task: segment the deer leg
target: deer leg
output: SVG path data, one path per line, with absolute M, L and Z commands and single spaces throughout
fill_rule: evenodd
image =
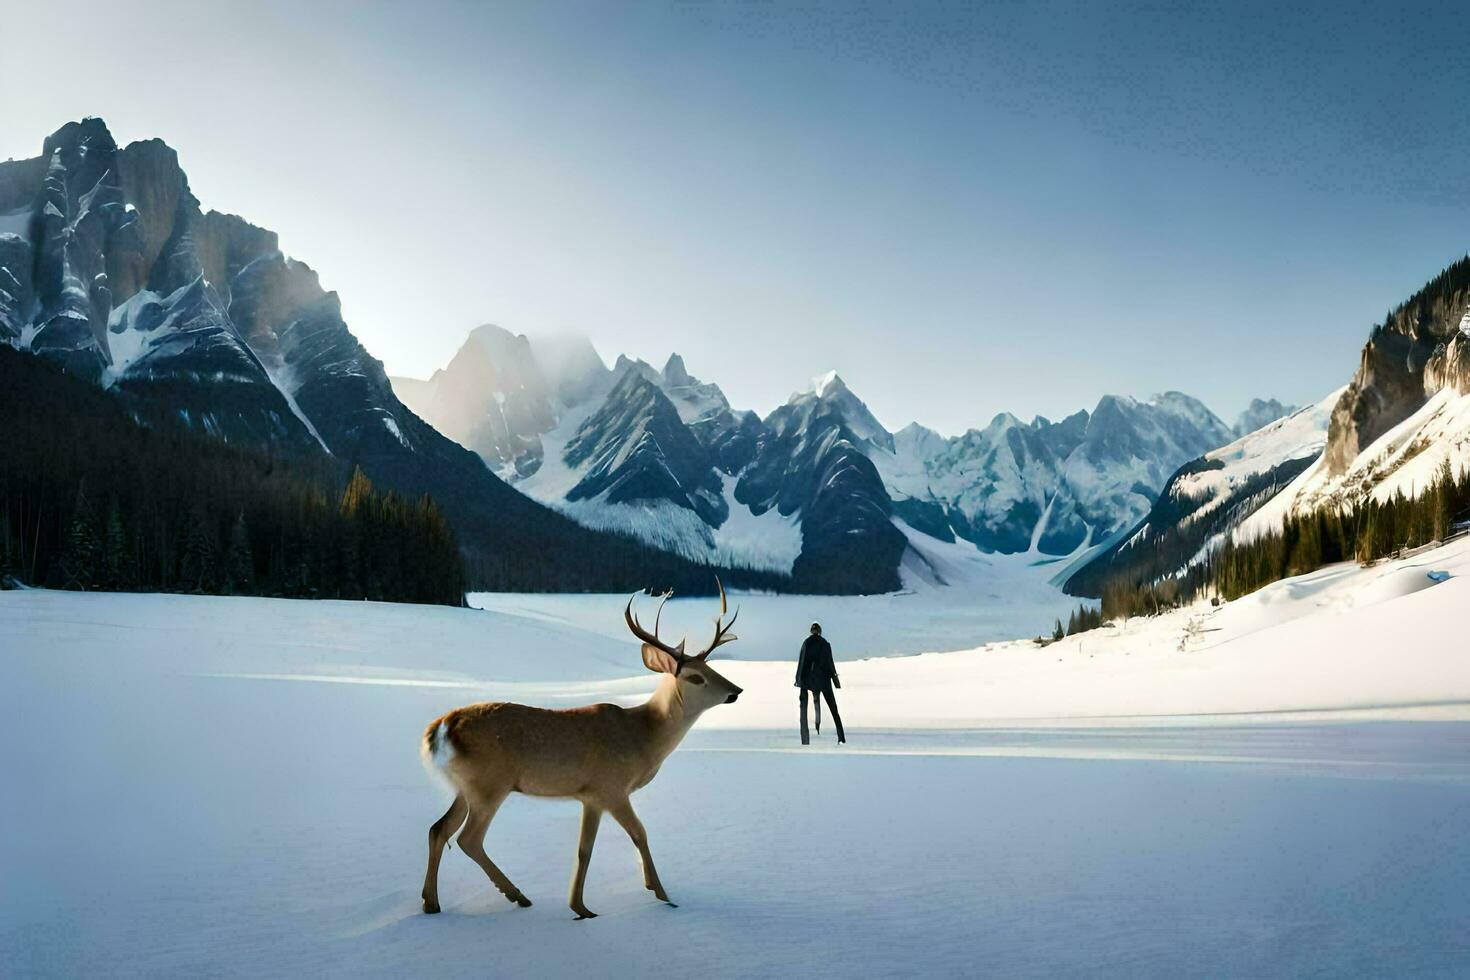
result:
M 578 920 L 595 917 L 596 914 L 587 909 L 583 900 L 584 887 L 593 847 L 603 810 L 584 801 L 577 855 L 577 862 L 571 884 L 569 896 L 569 906 L 576 914 Z
M 646 831 L 631 805 L 631 801 L 625 798 L 609 808 L 609 811 L 628 834 L 639 853 L 644 874 L 645 888 L 654 892 L 657 898 L 673 907 L 678 907 L 669 898 L 660 881 L 648 845 Z
M 448 810 L 429 829 L 429 846 L 428 865 L 422 894 L 423 908 L 426 913 L 438 913 L 440 909 L 437 892 L 438 871 L 444 847 L 449 843 L 450 838 L 464 821 L 468 810 L 463 795 L 457 795 Z
M 498 890 L 509 900 L 522 907 L 530 907 L 532 903 L 491 860 L 483 849 L 483 841 L 490 822 L 499 806 L 508 794 L 504 792 L 495 797 L 477 802 L 471 809 L 463 830 L 457 838 L 463 852 L 482 868 Z

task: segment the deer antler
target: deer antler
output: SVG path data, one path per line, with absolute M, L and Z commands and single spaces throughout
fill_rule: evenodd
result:
M 727 598 L 721 582 L 716 575 L 716 581 L 720 599 L 720 613 L 715 619 L 715 635 L 709 646 L 701 653 L 695 659 L 706 660 L 712 651 L 723 644 L 737 640 L 738 637 L 728 632 L 738 617 L 739 612 L 738 608 L 727 624 L 722 620 L 727 610 Z
M 664 605 L 673 594 L 673 589 L 669 588 L 661 595 L 659 606 L 657 607 L 656 614 L 654 632 L 656 636 L 659 632 L 661 617 L 661 613 Z
M 678 659 L 684 659 L 684 640 L 676 647 L 668 645 L 658 637 L 658 624 L 661 618 L 661 612 L 663 605 L 673 593 L 671 589 L 663 595 L 656 614 L 655 629 L 651 634 L 642 628 L 632 610 L 632 605 L 636 594 L 630 598 L 625 610 L 625 620 L 630 630 L 636 638 Z

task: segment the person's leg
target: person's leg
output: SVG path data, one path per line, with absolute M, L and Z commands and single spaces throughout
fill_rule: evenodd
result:
M 833 723 L 835 727 L 839 743 L 845 743 L 845 734 L 832 687 L 829 683 L 823 690 L 822 694 L 828 705 Z
M 809 744 L 810 740 L 808 725 L 807 704 L 808 706 L 808 690 L 803 686 L 800 691 L 800 735 L 802 744 Z

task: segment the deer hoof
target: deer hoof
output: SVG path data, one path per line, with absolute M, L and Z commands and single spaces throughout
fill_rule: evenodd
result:
M 436 914 L 441 911 L 439 903 L 436 901 L 425 899 L 423 903 L 423 911 L 427 914 Z
M 674 903 L 666 897 L 662 899 L 668 907 L 673 908 L 678 908 L 679 906 L 675 903 Z
M 575 921 L 580 921 L 588 919 L 596 918 L 597 914 L 588 910 L 582 909 L 576 916 Z M 579 911 L 574 909 L 573 911 Z
M 518 894 L 510 899 L 512 902 L 523 908 L 531 907 L 533 903 L 523 894 Z

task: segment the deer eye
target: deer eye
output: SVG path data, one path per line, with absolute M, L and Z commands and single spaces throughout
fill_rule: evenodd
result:
M 706 684 L 703 677 L 697 674 L 691 674 L 688 679 L 691 684 L 700 685 Z

